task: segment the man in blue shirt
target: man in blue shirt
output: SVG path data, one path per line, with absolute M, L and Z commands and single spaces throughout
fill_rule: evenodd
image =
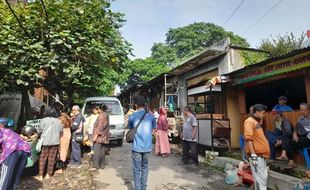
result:
M 150 113 L 146 113 L 139 126 L 135 135 L 134 141 L 132 145 L 133 177 L 134 182 L 135 190 L 146 190 L 147 185 L 148 171 L 149 171 L 148 164 L 149 156 L 152 149 L 152 135 L 156 126 L 156 119 Z M 135 100 L 135 104 L 137 109 L 135 113 L 130 116 L 128 122 L 128 128 L 130 129 L 136 127 L 146 111 L 145 108 L 145 99 L 142 97 L 136 97 Z
M 290 106 L 286 105 L 287 101 L 287 97 L 285 96 L 281 96 L 277 99 L 279 100 L 279 104 L 276 105 L 273 109 L 273 111 L 288 112 L 294 111 L 293 110 Z

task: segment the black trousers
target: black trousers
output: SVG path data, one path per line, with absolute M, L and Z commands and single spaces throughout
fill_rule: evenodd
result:
M 195 142 L 187 141 L 183 140 L 182 142 L 183 152 L 183 161 L 184 163 L 188 163 L 190 160 L 191 158 L 193 162 L 197 165 L 198 165 L 198 160 L 197 143 Z
M 94 149 L 93 166 L 94 168 L 99 169 L 99 168 L 104 169 L 105 163 L 105 155 L 106 147 L 107 145 L 100 143 L 94 143 Z
M 305 136 L 299 136 L 299 140 L 300 141 L 296 142 L 292 140 L 291 141 L 287 151 L 287 155 L 289 160 L 293 160 L 294 154 L 294 152 L 298 149 L 310 146 L 310 139 L 309 139 Z

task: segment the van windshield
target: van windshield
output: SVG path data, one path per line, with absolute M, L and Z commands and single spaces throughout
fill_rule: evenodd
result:
M 118 101 L 113 101 L 99 100 L 96 100 L 92 101 L 88 101 L 86 104 L 84 114 L 88 116 L 92 114 L 92 109 L 97 106 L 104 104 L 107 106 L 107 113 L 110 115 L 122 115 L 123 113 L 120 105 Z

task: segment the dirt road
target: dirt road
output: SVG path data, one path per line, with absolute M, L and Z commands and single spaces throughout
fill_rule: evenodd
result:
M 181 155 L 177 153 L 179 151 L 175 148 L 172 155 L 168 158 L 163 158 L 156 156 L 153 153 L 150 157 L 150 168 L 148 180 L 148 190 L 203 190 L 222 189 L 220 190 L 233 189 L 235 190 L 239 188 L 231 187 L 225 184 L 222 173 L 214 170 L 193 166 L 186 166 L 181 163 Z M 112 148 L 111 155 L 107 157 L 107 165 L 105 169 L 97 171 L 94 176 L 96 187 L 96 189 L 113 190 L 133 190 L 131 160 L 131 150 L 129 144 L 124 144 L 123 147 L 116 147 Z

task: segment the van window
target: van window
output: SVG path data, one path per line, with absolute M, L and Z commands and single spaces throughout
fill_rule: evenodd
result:
M 96 106 L 98 106 L 104 104 L 107 106 L 107 113 L 110 115 L 123 115 L 123 113 L 120 105 L 118 101 L 111 101 L 99 100 L 96 100 L 92 101 L 87 101 L 85 108 L 84 114 L 88 115 L 88 116 L 92 114 L 92 109 Z

